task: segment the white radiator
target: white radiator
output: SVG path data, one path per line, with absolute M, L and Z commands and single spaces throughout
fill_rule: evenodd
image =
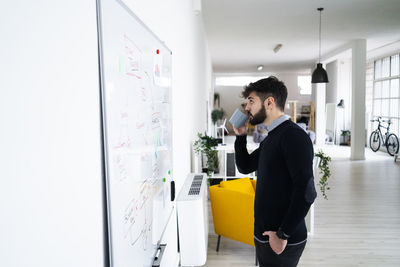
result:
M 207 257 L 208 235 L 208 216 L 207 193 L 207 178 L 206 174 L 192 174 L 194 173 L 188 175 L 177 199 L 178 226 L 181 262 L 181 266 L 201 266 L 205 264 Z

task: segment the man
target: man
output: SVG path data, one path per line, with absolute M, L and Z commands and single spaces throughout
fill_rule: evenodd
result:
M 283 113 L 287 95 L 287 87 L 274 76 L 247 85 L 241 95 L 247 99 L 246 111 L 249 115 L 249 121 L 239 129 L 233 126 L 236 134 L 235 148 L 237 168 L 243 173 L 250 173 L 256 170 L 258 171 L 254 208 L 255 221 L 254 236 L 257 256 L 261 267 L 270 266 L 292 267 L 297 265 L 306 244 L 307 231 L 304 219 L 311 205 L 316 197 L 312 165 L 314 154 L 312 144 L 307 134 Z M 258 149 L 249 154 L 246 148 L 246 139 L 248 122 L 254 125 L 264 123 L 267 127 L 268 135 L 260 144 Z

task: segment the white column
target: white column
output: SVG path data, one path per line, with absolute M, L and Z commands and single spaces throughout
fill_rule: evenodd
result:
M 365 102 L 366 68 L 366 40 L 364 39 L 354 41 L 352 52 L 352 93 L 351 124 L 351 160 L 365 160 L 365 145 L 366 139 L 365 134 Z
M 313 84 L 312 87 L 313 92 L 314 90 L 315 100 L 315 121 L 316 141 L 316 145 L 325 145 L 326 125 L 325 111 L 326 93 L 326 84 L 320 83 L 316 84 Z

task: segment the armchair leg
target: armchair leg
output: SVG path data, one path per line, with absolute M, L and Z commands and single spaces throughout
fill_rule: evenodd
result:
M 257 252 L 255 252 L 255 266 L 258 266 L 258 263 Z
M 218 252 L 219 250 L 221 236 L 219 235 L 218 234 L 218 238 L 216 251 Z

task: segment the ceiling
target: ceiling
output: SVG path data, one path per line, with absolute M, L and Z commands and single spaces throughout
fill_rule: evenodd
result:
M 223 73 L 231 72 L 236 73 L 246 73 L 257 72 L 256 67 L 264 64 L 263 72 L 293 71 L 310 70 L 318 59 L 318 50 L 319 16 L 318 7 L 324 7 L 322 14 L 322 35 L 321 52 L 322 56 L 356 39 L 367 39 L 367 51 L 393 43 L 400 40 L 400 0 L 202 0 L 202 11 L 214 72 Z M 279 42 L 283 45 L 278 53 L 274 53 L 273 49 Z

